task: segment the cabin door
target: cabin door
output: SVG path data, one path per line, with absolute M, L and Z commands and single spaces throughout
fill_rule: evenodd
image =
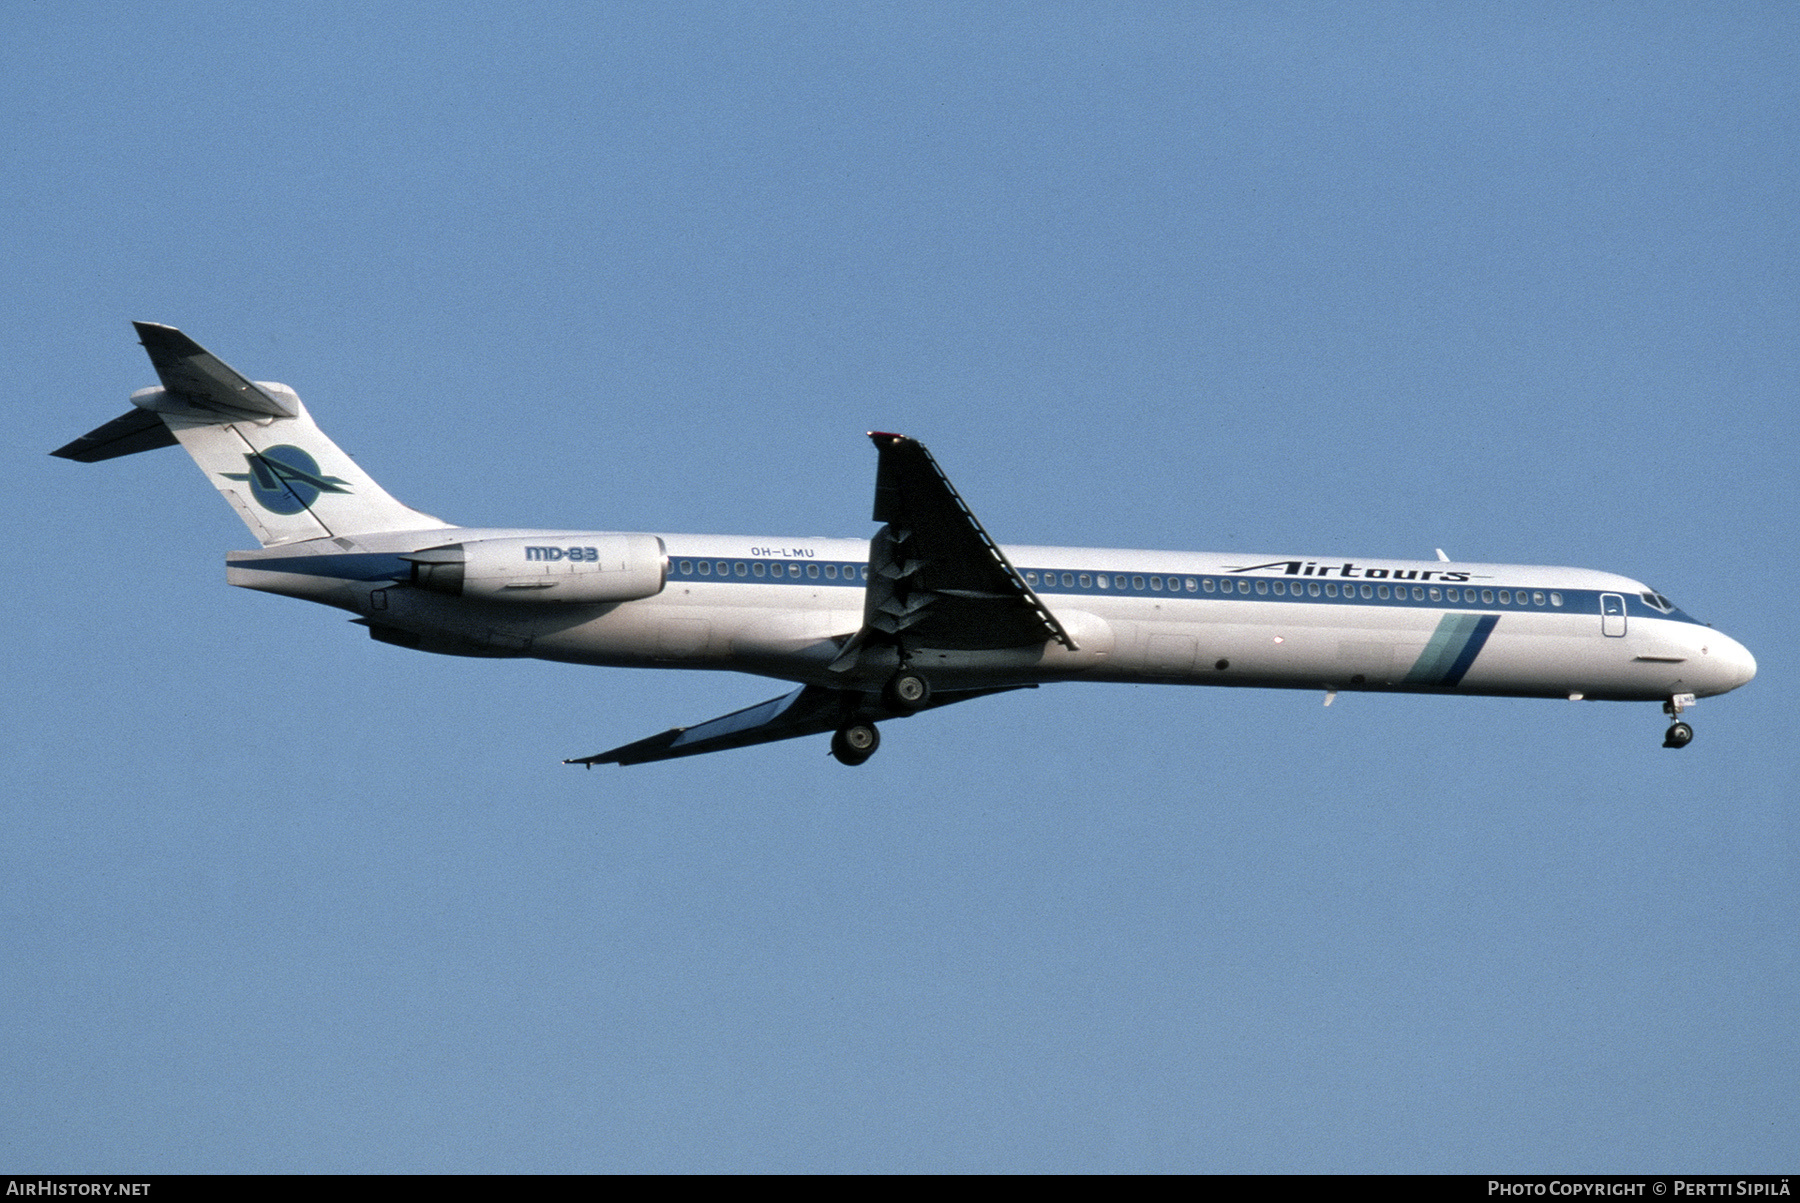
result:
M 1627 622 L 1625 602 L 1623 595 L 1612 593 L 1601 594 L 1602 628 L 1603 634 L 1610 637 L 1623 637 L 1627 631 Z

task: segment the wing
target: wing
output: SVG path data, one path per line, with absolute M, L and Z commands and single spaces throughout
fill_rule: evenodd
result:
M 921 443 L 899 435 L 872 431 L 879 455 L 873 519 L 885 524 L 872 541 L 864 623 L 855 646 L 884 642 L 905 648 L 992 649 L 1019 647 L 1054 640 L 1075 651 L 1075 642 L 1008 561 Z
M 872 660 L 889 664 L 918 648 L 973 650 L 1027 647 L 1053 640 L 1077 651 L 1075 642 L 1005 557 L 922 444 L 899 435 L 871 432 L 879 454 L 873 519 L 885 524 L 872 540 L 863 625 L 830 667 L 845 674 L 845 688 L 813 685 L 691 727 L 681 727 L 593 756 L 570 759 L 564 763 L 627 765 L 694 755 L 844 729 L 851 723 L 871 722 L 1032 685 L 930 691 L 922 704 L 901 706 L 876 691 L 849 686 L 858 675 L 849 671 Z
M 604 764 L 627 765 L 687 756 L 820 733 L 837 728 L 842 710 L 841 692 L 817 686 L 804 686 L 786 695 L 689 727 L 679 727 L 593 756 L 570 759 L 563 763 L 587 765 Z
M 679 727 L 599 754 L 565 760 L 567 764 L 610 764 L 629 765 L 702 754 L 833 731 L 855 720 L 890 716 L 893 712 L 880 708 L 875 696 L 856 691 L 809 685 L 777 698 L 689 727 Z M 985 689 L 935 692 L 923 710 L 1017 688 L 1036 688 L 1030 685 Z

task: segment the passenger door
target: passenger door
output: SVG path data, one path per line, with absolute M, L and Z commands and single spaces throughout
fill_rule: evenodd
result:
M 1609 637 L 1623 637 L 1627 631 L 1627 621 L 1625 600 L 1622 594 L 1606 593 L 1600 596 L 1603 634 Z

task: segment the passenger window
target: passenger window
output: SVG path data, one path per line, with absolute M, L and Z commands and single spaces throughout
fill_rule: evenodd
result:
M 1213 578 L 1204 578 L 1201 583 L 1204 591 L 1210 593 L 1215 592 L 1215 582 Z
M 1551 605 L 1555 607 L 1561 607 L 1563 604 L 1563 598 L 1560 592 L 1552 591 L 1549 595 Z
M 1314 597 L 1318 597 L 1322 591 L 1319 582 L 1308 582 L 1308 594 Z
M 1185 590 L 1188 592 L 1197 592 L 1197 582 L 1195 578 L 1185 578 L 1184 583 Z
M 1441 596 L 1441 590 L 1434 586 L 1429 588 L 1428 593 L 1430 600 L 1435 601 L 1440 600 Z
M 815 563 L 807 564 L 807 574 L 809 578 L 818 578 L 820 574 L 820 567 Z
M 1133 590 L 1142 591 L 1145 587 L 1145 578 L 1142 576 L 1133 576 L 1131 579 Z
M 1276 596 L 1284 596 L 1286 589 L 1286 583 L 1278 580 L 1273 583 L 1273 591 Z
M 1377 593 L 1380 598 L 1386 600 L 1389 596 L 1389 587 L 1384 584 L 1377 587 Z
M 1368 599 L 1372 597 L 1372 586 L 1363 583 L 1360 587 L 1361 598 Z
M 1335 582 L 1328 582 L 1323 586 L 1326 596 L 1334 598 L 1338 596 L 1338 590 Z
M 1268 581 L 1259 579 L 1255 583 L 1256 592 L 1260 595 L 1267 595 L 1268 591 Z
M 1248 594 L 1250 591 L 1250 582 L 1241 578 L 1237 583 L 1237 589 L 1240 594 Z
M 1498 594 L 1498 599 L 1501 604 L 1510 604 L 1511 599 L 1509 591 L 1505 590 L 1501 590 Z
M 1083 573 L 1078 575 L 1078 580 L 1081 587 L 1090 587 L 1090 578 L 1089 574 Z
M 1545 594 L 1541 591 L 1533 591 L 1532 596 L 1533 604 L 1540 606 L 1545 605 Z
M 710 562 L 704 561 L 699 561 L 698 568 L 700 575 L 709 575 L 711 571 L 711 566 Z
M 743 562 L 736 562 L 734 568 L 735 574 L 740 577 L 748 575 L 748 566 Z
M 1481 590 L 1481 599 L 1484 604 L 1491 604 L 1494 600 L 1493 591 L 1488 589 Z
M 764 562 L 760 561 L 756 561 L 751 563 L 751 570 L 754 576 L 759 577 L 765 576 L 766 572 L 766 566 Z

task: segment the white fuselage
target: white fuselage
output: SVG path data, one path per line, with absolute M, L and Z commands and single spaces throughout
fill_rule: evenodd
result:
M 1751 679 L 1756 663 L 1742 644 L 1680 613 L 1641 582 L 1587 569 L 1489 564 L 1009 546 L 1004 555 L 1072 637 L 1074 650 L 1055 642 L 1008 650 L 915 650 L 911 661 L 939 688 L 978 688 L 1074 680 L 1641 700 L 1722 693 Z M 663 535 L 663 587 L 651 596 L 611 603 L 558 602 L 524 590 L 517 601 L 445 596 L 407 582 L 414 566 L 398 557 L 447 543 L 522 538 L 572 548 L 610 536 L 596 532 L 447 528 L 314 541 L 230 555 L 230 583 L 336 605 L 360 614 L 378 638 L 451 654 L 530 657 L 586 664 L 741 671 L 803 683 L 874 688 L 881 682 L 833 672 L 845 641 L 863 626 L 867 540 Z

